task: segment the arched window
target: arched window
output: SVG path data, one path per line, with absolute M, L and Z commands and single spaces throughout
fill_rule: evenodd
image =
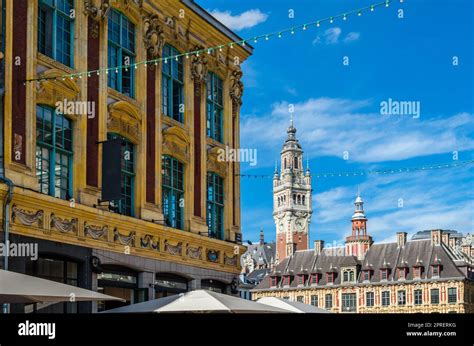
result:
M 301 204 L 301 195 L 298 195 L 297 198 L 297 204 Z
M 305 197 L 303 194 L 302 199 L 302 204 L 305 205 Z
M 297 169 L 298 169 L 298 157 L 295 156 L 294 159 L 294 168 Z
M 38 50 L 39 52 L 52 58 L 69 67 L 73 67 L 74 27 L 74 21 L 71 14 L 74 9 L 74 0 L 39 0 L 38 17 Z
M 296 204 L 296 194 L 293 194 L 293 204 Z
M 72 141 L 72 122 L 61 114 L 57 113 L 54 109 L 48 106 L 38 105 L 36 110 L 37 114 L 36 127 L 36 174 L 40 192 L 46 194 L 63 199 L 70 199 L 72 196 L 72 160 L 73 156 Z
M 224 182 L 223 178 L 212 172 L 208 172 L 207 177 L 207 225 L 208 223 L 209 236 L 214 238 L 223 239 L 224 237 L 224 231 L 223 227 L 224 223 Z
M 284 169 L 288 168 L 287 167 L 287 161 L 285 157 L 284 159 Z
M 184 213 L 184 165 L 173 157 L 167 156 L 162 156 L 162 203 L 165 222 L 167 226 L 179 229 L 183 229 L 184 223 L 183 217 Z
M 183 92 L 184 88 L 183 86 L 184 82 L 183 61 L 183 57 L 180 56 L 176 59 L 167 59 L 167 57 L 179 55 L 179 53 L 175 48 L 168 44 L 166 44 L 163 49 L 163 58 L 166 59 L 162 61 L 162 100 L 163 114 L 180 122 L 184 122 L 183 115 L 183 106 L 184 101 Z
M 122 191 L 120 200 L 111 202 L 112 206 L 116 207 L 121 214 L 130 216 L 134 216 L 134 199 L 135 167 L 135 146 L 127 139 L 117 134 L 109 133 L 107 137 L 109 140 L 118 139 L 122 140 L 121 151 L 121 189 Z
M 108 67 L 113 70 L 109 71 L 108 76 L 108 86 L 130 97 L 134 97 L 135 69 L 133 66 L 135 62 L 135 26 L 127 17 L 117 10 L 113 9 L 109 11 L 108 20 Z M 122 66 L 130 66 L 126 68 L 118 68 Z

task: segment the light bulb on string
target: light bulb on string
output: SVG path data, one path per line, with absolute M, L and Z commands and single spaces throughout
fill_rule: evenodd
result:
M 370 11 L 373 12 L 374 10 L 374 5 L 371 5 L 370 7 Z
M 176 56 L 175 59 L 176 62 L 178 62 L 178 56 Z
M 168 59 L 164 58 L 166 59 L 164 61 L 166 65 L 168 63 Z
M 347 17 L 345 13 L 343 16 L 343 20 L 347 20 Z
M 265 38 L 265 40 L 269 41 L 267 40 L 269 40 L 269 36 L 267 35 Z
M 330 18 L 330 23 L 333 23 L 334 21 L 333 17 Z
M 256 36 L 254 39 L 254 43 L 257 43 L 258 42 L 258 38 Z
M 387 0 L 385 3 L 385 7 L 389 7 L 389 0 Z
M 295 32 L 293 28 L 291 30 L 291 34 L 294 34 Z
M 306 23 L 303 27 L 303 30 L 307 30 L 307 26 Z
M 317 27 L 320 27 L 320 22 L 319 20 L 316 24 Z
M 362 12 L 360 10 L 358 13 L 358 16 L 362 16 Z
M 282 36 L 281 32 L 279 33 L 278 34 L 278 38 L 281 38 Z

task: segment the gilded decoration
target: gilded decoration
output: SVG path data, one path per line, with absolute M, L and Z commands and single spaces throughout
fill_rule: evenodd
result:
M 148 59 L 156 59 L 160 58 L 163 48 L 165 44 L 165 37 L 162 25 L 160 19 L 157 15 L 150 15 L 144 18 L 144 29 L 145 33 L 144 38 L 145 47 L 147 51 L 148 55 Z
M 224 264 L 232 266 L 236 266 L 237 264 L 237 255 L 229 256 L 226 254 L 224 254 Z
M 209 171 L 212 171 L 222 176 L 226 176 L 227 168 L 226 162 L 225 161 L 221 161 L 218 159 L 220 150 L 224 150 L 222 148 L 218 147 L 214 147 L 210 149 L 208 149 L 207 162 L 207 167 Z
M 86 222 L 85 221 L 84 227 L 85 235 L 90 237 L 96 240 L 107 240 L 108 226 L 103 226 L 91 225 Z
M 163 154 L 169 155 L 174 157 L 179 160 L 185 163 L 189 162 L 189 144 L 190 142 L 187 134 L 183 128 L 177 126 L 173 126 L 167 128 L 163 130 Z
M 33 211 L 27 210 L 20 208 L 13 204 L 12 209 L 12 221 L 15 223 L 20 223 L 24 225 L 31 226 L 36 226 L 43 229 L 43 220 L 44 212 L 43 210 Z
M 117 228 L 115 228 L 114 231 L 114 242 L 117 242 L 121 244 L 121 245 L 132 246 L 134 247 L 135 246 L 135 242 L 136 232 L 134 231 L 129 232 L 129 234 L 128 235 L 124 235 L 119 232 Z
M 202 248 L 201 246 L 197 247 L 193 247 L 188 244 L 187 243 L 186 252 L 186 256 L 193 259 L 201 259 L 202 252 Z
M 172 255 L 174 255 L 181 256 L 182 252 L 182 242 L 178 242 L 176 245 L 172 245 L 167 241 L 169 240 L 165 240 L 164 244 L 165 248 L 165 252 L 166 251 Z
M 130 139 L 136 144 L 139 142 L 141 137 L 140 128 L 141 117 L 139 112 L 136 107 L 125 101 L 119 101 L 109 105 L 108 109 L 107 128 L 109 132 L 113 132 L 118 133 Z
M 242 76 L 242 72 L 239 67 L 239 69 L 232 71 L 230 78 L 230 88 L 229 92 L 232 100 L 233 102 L 233 106 L 237 106 L 238 107 L 233 107 L 233 114 L 235 117 L 235 113 L 239 106 L 241 106 L 242 102 L 242 98 L 244 89 L 243 83 L 241 81 Z
M 80 93 L 80 89 L 75 81 L 67 78 L 63 80 L 62 78 L 52 79 L 47 78 L 54 78 L 63 76 L 64 72 L 58 69 L 49 69 L 39 75 L 40 80 L 36 82 L 36 104 L 46 104 L 52 106 L 54 106 L 56 102 L 70 101 L 75 101 Z
M 145 248 L 154 250 L 159 251 L 160 251 L 159 246 L 159 240 L 156 240 L 155 242 L 155 237 L 151 235 L 148 234 L 143 237 L 140 238 L 140 244 L 141 248 Z
M 96 39 L 99 37 L 99 33 L 100 23 L 105 19 L 110 8 L 109 0 L 84 0 L 84 14 L 92 19 L 92 23 L 89 29 L 89 33 L 92 38 Z
M 209 249 L 211 250 L 207 250 L 207 260 L 214 263 L 219 263 L 220 251 Z
M 69 232 L 77 234 L 77 230 L 78 220 L 77 218 L 73 218 L 69 220 L 65 218 L 64 219 L 56 216 L 55 214 L 51 214 L 51 222 L 50 224 L 51 228 L 54 228 L 58 230 L 62 233 L 69 233 Z

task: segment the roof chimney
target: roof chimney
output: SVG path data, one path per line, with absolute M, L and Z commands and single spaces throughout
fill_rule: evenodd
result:
M 443 232 L 442 235 L 442 242 L 447 246 L 449 246 L 449 239 L 450 233 L 446 232 Z
M 286 247 L 287 257 L 289 257 L 293 255 L 295 253 L 296 249 L 296 243 L 287 243 Z
M 320 255 L 324 247 L 324 240 L 315 240 L 314 243 L 314 250 L 315 254 Z
M 404 247 L 406 243 L 407 239 L 407 233 L 405 232 L 397 232 L 397 240 L 398 248 Z
M 433 246 L 437 246 L 441 245 L 442 230 L 438 230 L 440 229 L 436 230 L 431 230 L 431 245 Z
M 453 249 L 456 247 L 456 238 L 454 237 L 450 234 L 449 237 L 449 247 Z
M 468 244 L 462 244 L 461 247 L 461 251 L 468 256 L 471 256 L 471 246 Z

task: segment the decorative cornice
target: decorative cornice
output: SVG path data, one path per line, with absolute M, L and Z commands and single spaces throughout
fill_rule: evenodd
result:
M 89 33 L 93 39 L 97 39 L 99 36 L 99 30 L 101 21 L 105 19 L 110 8 L 109 0 L 100 0 L 100 6 L 95 5 L 93 0 L 84 0 L 84 14 L 92 19 L 92 24 L 89 29 Z

